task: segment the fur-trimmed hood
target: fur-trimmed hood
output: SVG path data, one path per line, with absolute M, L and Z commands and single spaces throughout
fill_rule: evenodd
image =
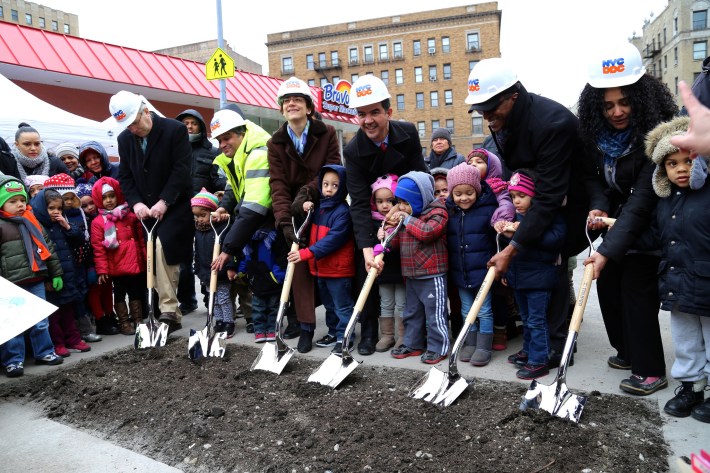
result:
M 664 159 L 669 155 L 679 151 L 679 148 L 670 143 L 671 137 L 682 134 L 687 132 L 690 121 L 689 117 L 685 116 L 681 116 L 660 124 L 648 133 L 645 140 L 645 149 L 647 157 L 656 165 L 652 178 L 652 185 L 655 192 L 659 197 L 664 198 L 669 197 L 671 192 L 671 183 L 668 178 L 664 164 Z

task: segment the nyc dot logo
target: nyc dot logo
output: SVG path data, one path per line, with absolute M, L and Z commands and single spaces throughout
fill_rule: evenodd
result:
M 480 90 L 479 79 L 473 79 L 468 81 L 468 88 L 469 92 L 476 92 Z
M 616 59 L 610 59 L 602 61 L 602 70 L 603 74 L 612 74 L 625 71 L 624 58 L 618 58 Z
M 126 114 L 123 110 L 117 110 L 113 115 L 114 118 L 118 121 L 120 121 L 126 118 L 127 115 Z
M 369 84 L 367 85 L 361 86 L 357 88 L 356 89 L 356 96 L 359 97 L 363 97 L 372 94 L 371 86 Z
M 216 129 L 220 127 L 220 121 L 219 119 L 214 121 L 211 124 L 211 132 L 212 132 Z

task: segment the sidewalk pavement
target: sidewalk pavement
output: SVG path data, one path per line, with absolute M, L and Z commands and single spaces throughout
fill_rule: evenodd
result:
M 17 461 L 18 468 L 10 468 L 6 471 L 30 471 L 39 472 L 60 470 L 90 472 L 111 472 L 135 471 L 149 464 L 152 471 L 179 471 L 127 450 L 110 444 L 91 435 L 46 419 L 27 407 L 6 403 L 0 405 L 0 439 L 25 435 L 26 441 L 13 443 L 26 445 L 24 450 L 13 449 L 13 453 L 5 456 L 5 461 Z M 597 300 L 596 287 L 593 283 L 578 340 L 578 351 L 575 355 L 575 364 L 567 371 L 567 384 L 572 390 L 589 391 L 595 390 L 606 393 L 629 396 L 619 389 L 619 382 L 630 375 L 630 371 L 614 370 L 607 365 L 606 359 L 614 353 L 608 342 Z M 674 394 L 674 389 L 679 383 L 669 376 L 673 360 L 673 351 L 668 312 L 659 312 L 669 380 L 669 387 L 644 398 L 657 403 L 663 422 L 664 437 L 671 447 L 670 471 L 676 471 L 677 458 L 710 449 L 710 424 L 705 424 L 691 418 L 674 418 L 663 413 L 663 406 Z M 493 379 L 520 383 L 521 397 L 531 382 L 516 379 L 514 368 L 506 362 L 507 356 L 520 350 L 523 337 L 515 337 L 504 352 L 494 352 L 492 362 L 486 367 L 476 368 L 466 363 L 459 363 L 460 373 L 468 379 L 477 378 Z M 104 353 L 133 344 L 133 337 L 116 335 L 107 337 L 101 342 L 92 344 L 92 351 L 81 354 L 73 353 L 62 366 L 70 366 L 80 360 L 98 356 Z M 392 358 L 389 353 L 378 353 L 365 357 L 355 354 L 357 359 L 367 364 L 428 371 L 431 367 L 420 362 L 417 357 L 400 360 Z M 71 457 L 63 439 L 85 439 L 100 448 L 103 456 L 117 459 L 114 466 L 96 465 L 93 459 L 97 453 Z M 205 323 L 206 309 L 202 307 L 183 318 L 183 328 L 174 334 L 187 337 L 190 329 L 202 329 Z M 237 335 L 228 342 L 258 347 L 250 334 L 244 331 L 244 319 L 237 319 Z M 59 367 L 35 366 L 30 362 L 25 368 L 25 376 L 39 376 Z M 310 353 L 294 355 L 315 359 L 326 359 L 331 349 L 314 347 Z M 56 460 L 50 466 L 29 453 L 50 448 L 59 453 L 45 455 Z M 315 338 L 325 335 L 324 311 L 321 306 L 317 312 L 318 325 Z M 581 255 L 574 276 L 577 289 L 581 280 L 583 269 Z M 557 371 L 552 369 L 550 375 L 540 380 L 544 384 L 552 383 Z M 0 375 L 0 384 L 14 381 Z M 66 465 L 57 465 L 56 459 L 66 459 Z M 12 433 L 8 433 L 8 425 L 12 425 Z M 287 342 L 295 347 L 295 340 Z

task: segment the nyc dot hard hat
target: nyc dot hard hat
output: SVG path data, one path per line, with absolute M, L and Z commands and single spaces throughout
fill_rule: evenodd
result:
M 240 115 L 232 110 L 224 109 L 225 110 L 220 110 L 215 113 L 210 123 L 211 136 L 215 138 L 238 127 L 247 125 L 246 123 Z
M 387 88 L 381 79 L 370 74 L 367 74 L 357 79 L 352 85 L 350 90 L 349 103 L 349 108 L 357 108 L 378 103 L 390 98 L 391 96 Z
M 465 104 L 472 104 L 471 111 L 475 110 L 480 112 L 484 112 L 492 110 L 498 105 L 498 100 L 497 95 L 510 88 L 518 82 L 518 76 L 511 66 L 503 58 L 491 58 L 483 60 L 476 64 L 469 74 L 468 85 L 468 95 L 465 100 Z
M 277 103 L 281 108 L 284 98 L 289 95 L 300 95 L 307 99 L 312 107 L 313 98 L 310 87 L 302 80 L 301 80 L 296 77 L 292 77 L 280 84 L 277 94 Z
M 111 97 L 109 107 L 110 112 L 117 124 L 123 128 L 126 128 L 134 122 L 141 109 L 141 104 L 145 103 L 145 99 L 140 95 L 127 91 L 121 91 Z
M 588 83 L 595 88 L 606 88 L 619 87 L 632 84 L 636 82 L 645 74 L 646 70 L 643 65 L 641 55 L 638 49 L 631 43 L 621 44 L 607 47 L 595 54 L 588 67 Z

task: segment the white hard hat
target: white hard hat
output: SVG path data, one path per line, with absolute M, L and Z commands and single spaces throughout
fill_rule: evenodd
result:
M 299 95 L 311 100 L 310 101 L 312 105 L 313 98 L 310 87 L 302 80 L 301 80 L 296 77 L 292 77 L 280 84 L 277 94 L 277 104 L 281 107 L 284 97 L 288 95 Z
M 211 136 L 215 138 L 240 126 L 246 125 L 245 120 L 237 113 L 228 109 L 216 111 L 210 123 Z
M 607 47 L 595 54 L 593 59 L 590 63 L 588 69 L 588 83 L 595 88 L 606 88 L 619 87 L 632 84 L 636 82 L 645 74 L 646 70 L 643 65 L 641 55 L 638 49 L 632 43 L 624 43 L 624 44 Z
M 125 128 L 132 124 L 141 110 L 141 105 L 147 101 L 140 95 L 124 90 L 117 93 L 111 97 L 109 105 L 110 112 L 117 124 L 123 128 Z
M 384 82 L 379 78 L 370 74 L 368 74 L 358 78 L 352 85 L 350 90 L 349 103 L 349 108 L 357 108 L 381 102 L 391 97 L 391 96 Z
M 468 94 L 464 103 L 473 105 L 472 109 L 482 112 L 488 111 L 496 107 L 498 103 L 494 98 L 499 94 L 514 85 L 518 82 L 518 76 L 511 66 L 503 58 L 490 58 L 478 62 L 470 72 L 468 80 Z

